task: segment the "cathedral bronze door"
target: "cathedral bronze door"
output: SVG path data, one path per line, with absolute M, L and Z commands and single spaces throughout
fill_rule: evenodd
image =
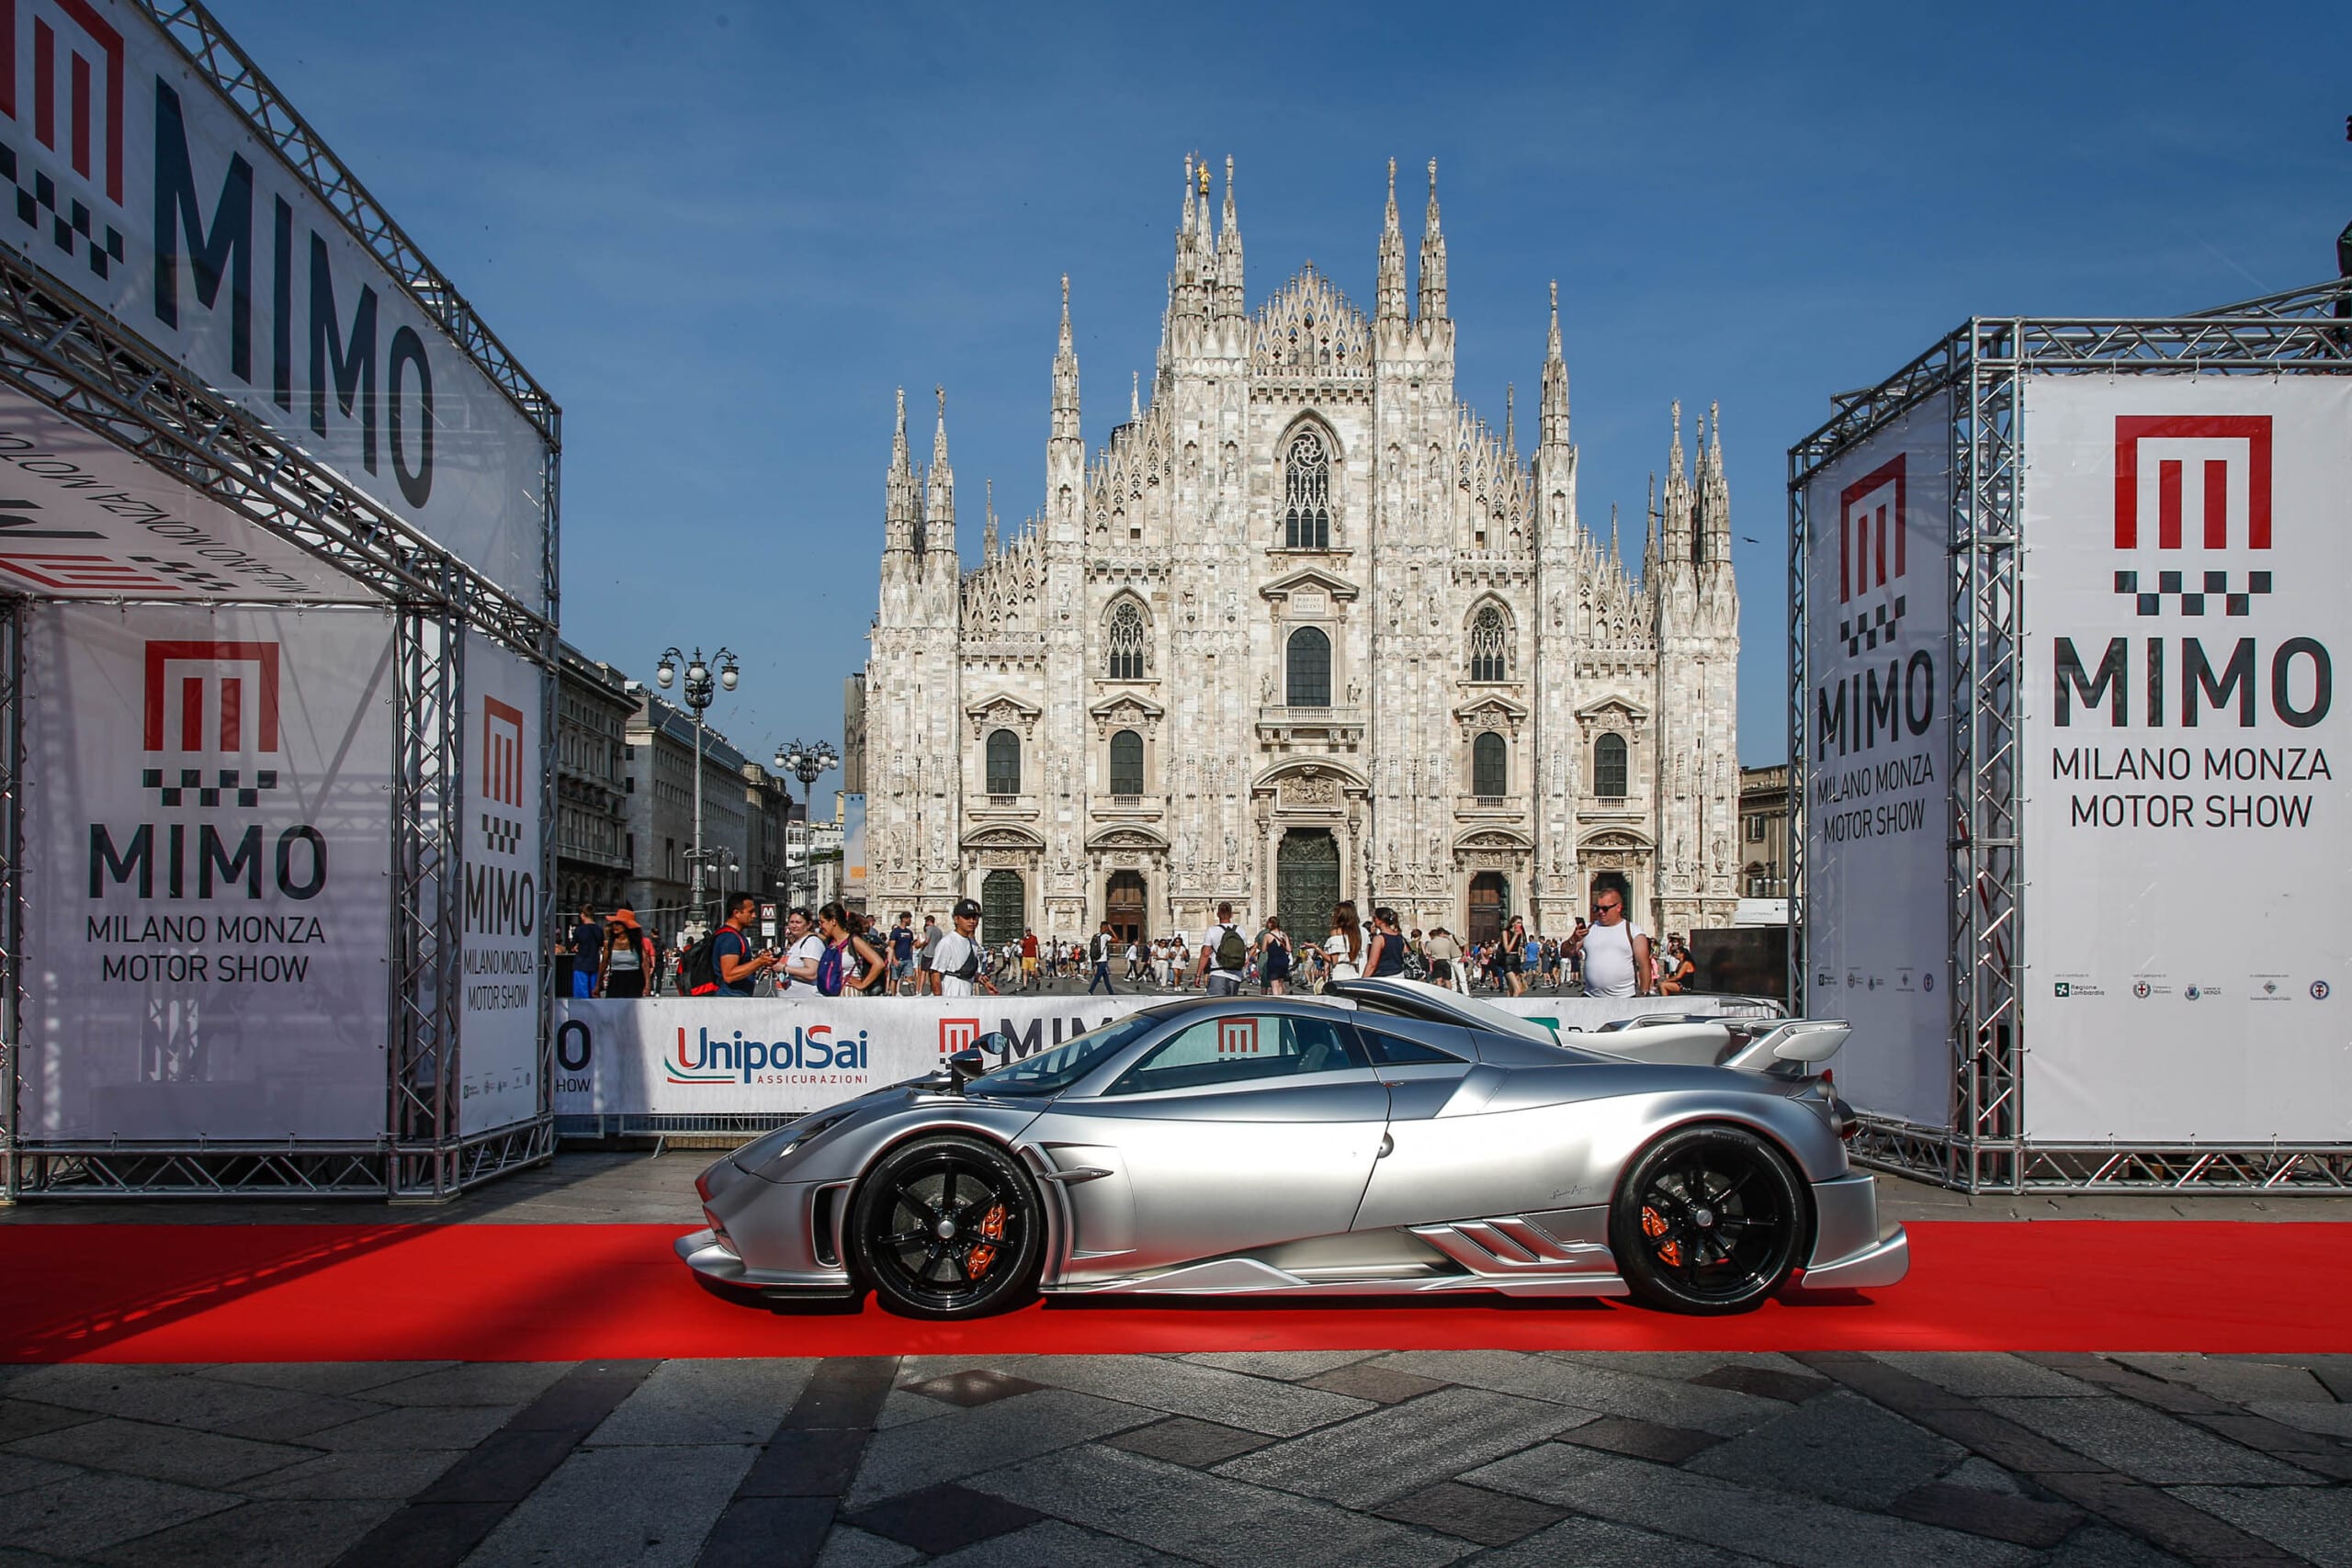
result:
M 1498 872 L 1481 872 L 1472 878 L 1469 889 L 1467 940 L 1472 945 L 1494 942 L 1501 935 L 1506 916 L 1509 896 L 1508 879 Z
M 983 943 L 992 946 L 1021 940 L 1026 927 L 1024 883 L 1019 874 L 1007 870 L 990 871 L 982 883 L 980 900 L 982 910 L 979 936 Z
M 1288 829 L 1277 848 L 1276 908 L 1284 930 L 1297 942 L 1321 942 L 1330 930 L 1334 908 L 1340 898 L 1340 866 L 1337 841 L 1329 829 Z
M 1146 934 L 1145 914 L 1147 892 L 1145 880 L 1138 872 L 1119 871 L 1111 875 L 1106 887 L 1105 918 L 1121 942 L 1140 941 Z

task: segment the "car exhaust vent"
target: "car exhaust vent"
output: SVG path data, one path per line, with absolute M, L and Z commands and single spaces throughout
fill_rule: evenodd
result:
M 840 1187 L 820 1187 L 813 1195 L 810 1233 L 811 1249 L 816 1261 L 823 1268 L 840 1268 L 840 1258 L 835 1240 L 839 1210 L 844 1190 Z

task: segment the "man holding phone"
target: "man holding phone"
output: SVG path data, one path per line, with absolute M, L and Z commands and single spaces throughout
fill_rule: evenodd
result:
M 753 950 L 749 931 L 756 918 L 757 901 L 752 894 L 742 892 L 730 900 L 729 917 L 716 935 L 712 949 L 713 970 L 720 996 L 752 997 L 759 976 L 776 965 L 778 954 L 773 950 Z

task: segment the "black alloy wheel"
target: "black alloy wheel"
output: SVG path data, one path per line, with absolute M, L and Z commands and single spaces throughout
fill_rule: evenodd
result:
M 1042 1217 L 1035 1186 L 1013 1156 L 994 1145 L 967 1136 L 940 1135 L 919 1139 L 890 1152 L 871 1170 L 857 1190 L 850 1215 L 858 1269 L 886 1307 L 903 1315 L 937 1319 L 975 1317 L 1019 1305 L 1033 1294 L 1043 1260 Z
M 1806 1193 L 1787 1157 L 1768 1141 L 1745 1129 L 1713 1123 L 1669 1133 L 1640 1154 L 1622 1180 L 1611 1215 L 1611 1246 L 1633 1297 L 1649 1306 L 1691 1314 L 1724 1314 L 1752 1310 L 1781 1287 L 1796 1265 L 1808 1227 Z

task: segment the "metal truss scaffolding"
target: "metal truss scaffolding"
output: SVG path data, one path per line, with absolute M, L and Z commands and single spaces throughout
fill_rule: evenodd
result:
M 1836 415 L 1790 452 L 1790 706 L 1792 787 L 1790 995 L 1801 1012 L 1812 968 L 1804 947 L 1808 761 L 1806 558 L 1811 528 L 1805 486 L 1824 467 L 1909 412 L 1940 399 L 1949 404 L 1951 506 L 1948 582 L 1954 636 L 1947 703 L 1952 756 L 1949 874 L 1951 1077 L 1948 1124 L 1935 1127 L 1867 1115 L 1853 1149 L 1859 1162 L 1933 1180 L 1964 1191 L 2234 1189 L 2333 1191 L 2352 1189 L 2352 1145 L 2174 1145 L 2039 1144 L 2028 1137 L 2023 1098 L 2028 1021 L 2016 972 L 2024 956 L 2018 659 L 2024 623 L 2020 560 L 2021 478 L 2027 447 L 2020 409 L 2027 376 L 2352 374 L 2351 278 L 2177 318 L 2137 321 L 1973 318 L 1880 385 L 1835 398 Z
M 0 1198 L 351 1194 L 434 1199 L 552 1154 L 552 1042 L 545 1007 L 539 1021 L 537 1114 L 516 1124 L 468 1137 L 459 1129 L 462 761 L 466 641 L 475 632 L 537 664 L 541 679 L 541 841 L 537 914 L 541 930 L 552 908 L 555 818 L 551 800 L 560 410 L 195 0 L 138 0 L 201 78 L 217 89 L 537 430 L 544 450 L 540 591 L 533 603 L 505 590 L 214 390 L 16 252 L 0 247 L 0 389 L 32 399 L 342 574 L 354 602 L 384 605 L 395 616 L 392 941 L 386 1130 L 372 1141 L 101 1145 L 28 1141 L 18 1122 L 22 1047 L 22 690 L 25 599 L 0 600 Z M 541 942 L 540 992 L 548 996 L 551 967 Z

